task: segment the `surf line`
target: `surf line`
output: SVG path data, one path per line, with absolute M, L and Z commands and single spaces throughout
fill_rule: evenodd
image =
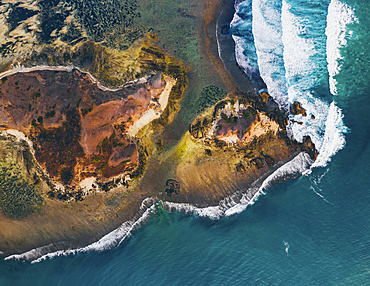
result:
M 331 1 L 328 7 L 327 19 L 327 24 L 325 32 L 327 38 L 326 47 L 326 52 L 327 68 L 329 75 L 329 83 L 330 91 L 332 95 L 337 95 L 337 81 L 335 77 L 339 72 L 341 67 L 338 62 L 342 57 L 340 52 L 340 48 L 346 45 L 347 41 L 346 36 L 352 37 L 351 31 L 347 32 L 347 25 L 358 21 L 354 13 L 354 10 L 348 5 L 338 0 L 331 0 Z
M 248 206 L 253 205 L 260 195 L 265 194 L 265 190 L 270 186 L 273 181 L 280 179 L 290 173 L 301 174 L 311 166 L 312 162 L 307 153 L 301 152 L 290 161 L 281 166 L 277 169 L 263 181 L 258 188 L 258 180 L 238 199 L 236 196 L 232 195 L 220 201 L 219 205 L 200 208 L 187 203 L 177 203 L 165 201 L 161 201 L 154 197 L 144 199 L 140 207 L 142 214 L 137 220 L 132 220 L 124 222 L 121 226 L 107 234 L 97 241 L 91 244 L 81 248 L 52 251 L 57 248 L 52 245 L 48 245 L 36 248 L 24 253 L 11 255 L 5 258 L 5 260 L 14 260 L 29 261 L 32 263 L 37 263 L 47 259 L 62 256 L 68 256 L 72 254 L 94 251 L 100 252 L 111 249 L 118 246 L 126 239 L 130 237 L 131 233 L 149 219 L 151 214 L 153 214 L 158 207 L 161 207 L 169 212 L 174 211 L 185 211 L 186 214 L 202 217 L 207 217 L 214 220 L 240 213 L 245 210 Z

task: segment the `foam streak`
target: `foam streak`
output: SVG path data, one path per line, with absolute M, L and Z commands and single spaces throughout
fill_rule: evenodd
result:
M 335 76 L 339 73 L 340 67 L 338 60 L 342 59 L 340 52 L 340 48 L 346 45 L 347 41 L 346 36 L 350 36 L 347 32 L 347 25 L 356 21 L 358 21 L 354 14 L 354 10 L 346 4 L 338 0 L 332 0 L 328 7 L 327 22 L 327 26 L 325 32 L 327 38 L 326 49 L 327 63 L 327 67 L 329 75 L 329 81 L 330 91 L 333 95 L 337 95 L 337 82 Z

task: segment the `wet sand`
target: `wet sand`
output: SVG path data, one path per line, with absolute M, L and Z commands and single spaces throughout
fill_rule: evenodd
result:
M 229 30 L 230 24 L 233 18 L 235 12 L 234 5 L 234 0 L 225 0 L 223 9 L 220 14 L 217 20 L 216 30 L 218 46 L 218 50 L 219 56 L 223 63 L 225 68 L 233 79 L 239 91 L 247 94 L 250 96 L 256 96 L 256 91 L 262 89 L 267 88 L 265 84 L 261 78 L 256 74 L 251 75 L 250 79 L 239 65 L 238 65 L 235 54 L 235 43 Z

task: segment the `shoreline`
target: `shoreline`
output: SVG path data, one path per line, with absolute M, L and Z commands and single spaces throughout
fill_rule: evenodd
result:
M 62 256 L 66 256 L 93 251 L 99 252 L 109 250 L 118 247 L 124 240 L 130 236 L 132 232 L 148 220 L 153 212 L 155 212 L 157 206 L 163 208 L 169 212 L 176 211 L 183 212 L 187 215 L 193 215 L 201 217 L 206 217 L 210 219 L 215 220 L 241 213 L 249 206 L 254 204 L 260 196 L 265 194 L 265 190 L 273 183 L 278 180 L 283 180 L 287 174 L 302 174 L 307 171 L 312 163 L 307 153 L 301 152 L 284 164 L 280 165 L 278 168 L 254 182 L 247 191 L 241 192 L 241 197 L 235 200 L 236 193 L 226 197 L 220 201 L 218 205 L 212 205 L 205 207 L 198 207 L 192 204 L 186 203 L 179 203 L 167 201 L 162 201 L 152 197 L 144 199 L 140 207 L 141 213 L 138 219 L 125 221 L 117 228 L 105 235 L 95 242 L 83 247 L 71 248 L 63 250 L 59 250 L 57 245 L 51 244 L 39 247 L 20 254 L 12 254 L 4 257 L 4 260 L 12 260 L 27 261 L 33 263 L 37 263 L 47 259 Z M 0 255 L 4 253 L 0 252 Z
M 266 88 L 266 86 L 261 78 L 254 80 L 254 85 L 251 80 L 251 79 L 243 70 L 238 64 L 237 62 L 235 50 L 235 43 L 229 30 L 230 24 L 234 16 L 235 12 L 234 4 L 235 0 L 225 0 L 224 7 L 219 16 L 216 23 L 216 32 L 218 51 L 219 58 L 220 58 L 226 71 L 228 72 L 233 79 L 239 91 L 243 93 L 248 94 L 248 96 L 257 96 L 257 91 Z M 253 90 L 255 92 L 250 92 Z
M 105 226 L 103 222 L 93 237 L 87 238 L 81 236 L 72 241 L 64 242 L 38 247 L 34 249 L 20 254 L 10 255 L 5 255 L 7 259 L 26 259 L 24 255 L 36 255 L 35 262 L 41 261 L 41 257 L 49 258 L 48 257 L 72 254 L 79 252 L 84 252 L 92 250 L 100 250 L 109 249 L 117 246 L 138 226 L 150 216 L 148 209 L 154 208 L 155 202 L 149 207 L 145 205 L 149 200 L 156 200 L 154 197 L 145 198 L 146 192 L 139 190 L 133 196 L 130 205 L 125 206 L 116 213 L 117 217 Z M 223 5 L 215 8 L 215 16 L 211 23 L 204 27 L 204 43 L 201 44 L 208 54 L 209 60 L 209 65 L 213 65 L 221 77 L 230 88 L 231 91 L 243 93 L 245 96 L 257 97 L 258 95 L 249 78 L 237 64 L 235 54 L 235 44 L 230 34 L 228 38 L 223 41 L 218 40 L 207 44 L 208 37 L 207 32 L 208 28 L 214 29 L 215 35 L 220 31 L 219 27 L 224 25 L 227 21 L 231 22 L 229 7 L 234 4 L 234 0 L 223 0 Z M 184 210 L 186 213 L 204 216 L 213 211 L 220 212 L 224 209 L 223 217 L 227 210 L 234 208 L 236 212 L 228 211 L 229 215 L 238 213 L 236 205 L 241 204 L 245 208 L 253 203 L 263 192 L 261 189 L 264 184 L 273 174 L 292 161 L 299 155 L 293 152 L 285 162 L 279 162 L 273 169 L 257 179 L 252 185 L 249 184 L 245 191 L 237 190 L 231 185 L 229 192 L 224 194 L 223 199 L 218 201 L 211 198 L 200 198 L 192 203 L 179 203 L 163 201 L 163 205 L 168 207 L 168 211 L 175 210 L 180 211 Z M 218 44 L 222 45 L 221 49 L 223 58 L 231 57 L 234 61 L 225 61 L 218 57 L 217 52 L 219 48 Z M 82 72 L 86 73 L 96 82 L 100 89 L 99 82 L 89 73 L 76 68 Z M 199 207 L 198 200 L 202 199 L 202 205 L 207 205 L 204 207 Z M 21 72 L 18 68 L 13 68 L 14 73 Z M 69 67 L 60 67 L 67 72 Z M 0 257 L 4 257 L 5 254 L 0 251 Z M 37 70 L 37 67 L 24 69 L 30 69 Z M 59 67 L 51 67 L 54 70 Z M 104 244 L 107 248 L 101 248 Z M 107 89 L 113 91 L 118 89 Z M 98 237 L 104 232 L 100 239 Z M 143 210 L 143 205 L 147 208 Z M 117 227 L 112 228 L 113 224 Z M 112 237 L 113 241 L 108 239 Z M 4 76 L 4 72 L 0 75 Z M 230 49 L 232 45 L 234 48 Z

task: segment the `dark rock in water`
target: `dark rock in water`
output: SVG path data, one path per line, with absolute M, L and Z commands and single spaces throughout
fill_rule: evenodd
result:
M 291 107 L 291 113 L 294 115 L 298 115 L 300 114 L 305 117 L 306 116 L 307 116 L 306 110 L 304 109 L 298 101 L 297 101 L 293 102 L 293 103 Z
M 316 160 L 316 159 L 318 155 L 318 151 L 316 149 L 314 144 L 309 136 L 305 136 L 303 139 L 303 147 L 304 151 L 306 151 L 309 155 L 312 160 Z

